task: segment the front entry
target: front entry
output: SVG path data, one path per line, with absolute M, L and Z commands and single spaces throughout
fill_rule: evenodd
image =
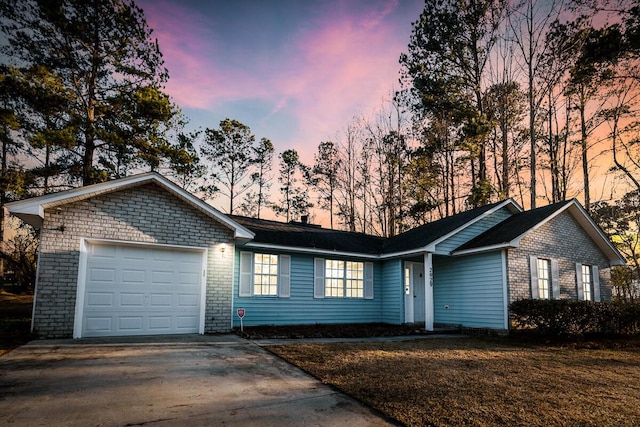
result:
M 412 262 L 405 262 L 404 267 L 405 318 L 405 323 L 425 323 L 425 289 L 424 264 Z

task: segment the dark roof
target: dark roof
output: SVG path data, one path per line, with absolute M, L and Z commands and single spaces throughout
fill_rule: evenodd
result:
M 501 201 L 470 210 L 423 225 L 390 238 L 385 244 L 384 249 L 385 253 L 401 252 L 424 247 L 446 235 L 494 208 L 505 201 Z
M 299 223 L 289 223 L 232 215 L 228 215 L 231 219 L 255 233 L 255 237 L 252 242 L 282 246 L 307 248 L 378 255 L 384 253 L 392 253 L 421 248 L 444 236 L 504 202 L 502 201 L 467 211 L 423 225 L 388 239 L 381 237 L 358 233 L 322 228 L 316 225 Z
M 323 228 L 316 225 L 299 223 L 289 223 L 231 215 L 231 219 L 255 233 L 253 242 L 291 247 L 296 247 L 357 253 L 377 255 L 381 255 L 385 238 L 370 235 Z
M 517 213 L 498 224 L 456 249 L 457 250 L 475 249 L 489 246 L 493 246 L 503 244 L 510 242 L 528 231 L 557 211 L 572 203 L 572 201 L 565 201 L 553 204 L 527 211 Z

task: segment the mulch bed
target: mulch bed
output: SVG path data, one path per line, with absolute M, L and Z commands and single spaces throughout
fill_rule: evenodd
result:
M 239 328 L 234 329 L 236 333 L 241 336 L 248 339 L 291 339 L 314 338 L 351 338 L 399 336 L 431 334 L 418 326 L 410 325 L 393 325 L 381 323 L 368 323 L 366 324 L 331 324 L 327 325 L 323 324 L 301 325 L 273 326 L 258 326 L 244 327 L 244 332 L 240 332 Z

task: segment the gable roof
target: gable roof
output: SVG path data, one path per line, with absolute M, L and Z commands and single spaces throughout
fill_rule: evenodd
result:
M 434 245 L 501 208 L 506 207 L 513 212 L 520 212 L 521 208 L 510 199 L 477 208 L 429 223 L 390 238 L 323 228 L 309 224 L 280 222 L 232 215 L 232 219 L 248 228 L 254 233 L 256 237 L 246 246 L 305 251 L 309 252 L 324 251 L 331 251 L 336 253 L 391 257 L 407 254 L 428 251 Z
M 624 258 L 611 242 L 605 234 L 576 200 L 572 199 L 523 212 L 517 213 L 454 250 L 452 255 L 460 255 L 487 251 L 511 247 L 518 247 L 521 239 L 565 211 L 569 212 L 604 254 L 608 257 L 612 265 L 621 265 L 625 264 Z
M 384 248 L 384 253 L 401 253 L 434 246 L 444 240 L 479 220 L 487 216 L 504 207 L 506 207 L 513 212 L 520 212 L 521 209 L 513 200 L 509 199 L 459 213 L 455 215 L 431 222 L 407 231 L 393 237 L 389 239 Z
M 322 251 L 330 251 L 345 254 L 357 254 L 373 256 L 381 255 L 385 239 L 381 237 L 358 233 L 322 228 L 316 225 L 299 223 L 289 223 L 231 215 L 231 219 L 252 231 L 255 236 L 253 240 L 247 243 L 248 246 L 290 250 L 295 249 L 309 252 Z
M 154 171 L 142 174 L 134 175 L 109 181 L 27 199 L 9 203 L 5 205 L 9 212 L 37 228 L 41 228 L 44 217 L 44 210 L 50 208 L 87 199 L 96 196 L 152 183 L 157 185 L 206 215 L 218 221 L 234 231 L 236 239 L 253 239 L 253 233 L 213 207 Z

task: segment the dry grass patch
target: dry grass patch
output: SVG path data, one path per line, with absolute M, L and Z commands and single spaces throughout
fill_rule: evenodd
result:
M 482 338 L 434 338 L 425 340 L 379 343 L 300 344 L 268 347 L 271 351 L 317 377 L 408 426 L 587 426 L 640 426 L 640 350 L 637 346 L 618 349 L 515 345 L 506 340 Z

